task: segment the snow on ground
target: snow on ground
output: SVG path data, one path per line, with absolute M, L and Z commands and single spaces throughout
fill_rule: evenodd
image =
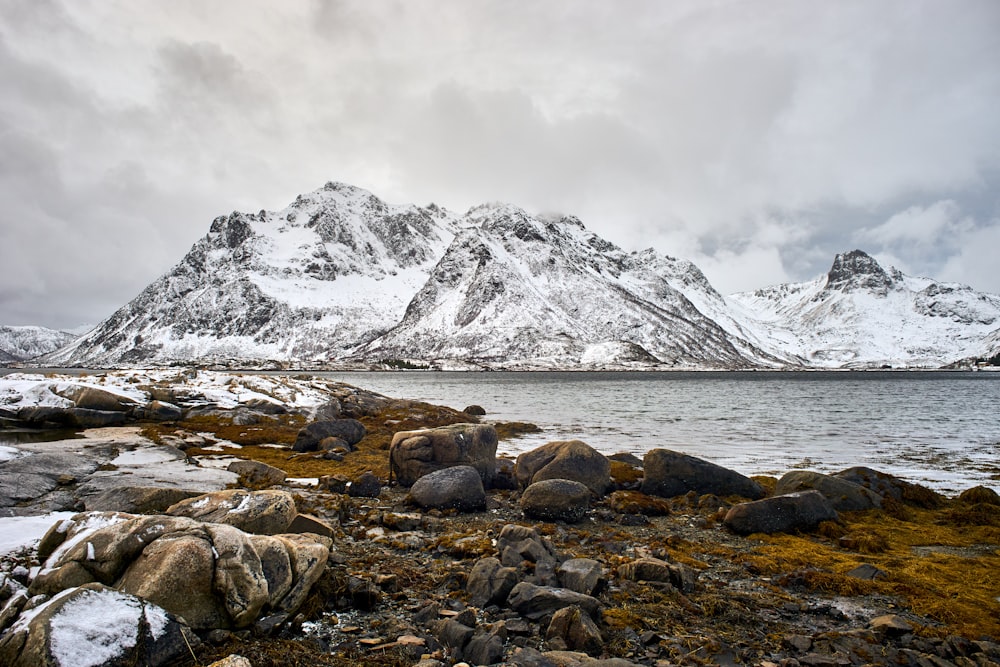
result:
M 0 558 L 25 547 L 34 547 L 49 529 L 53 525 L 74 516 L 75 512 L 57 512 L 44 515 L 23 517 L 0 517 Z

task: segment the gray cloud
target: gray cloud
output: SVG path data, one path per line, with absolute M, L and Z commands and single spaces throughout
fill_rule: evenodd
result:
M 278 207 L 331 179 L 356 183 L 391 201 L 442 204 L 459 210 L 485 200 L 508 200 L 531 210 L 575 213 L 597 232 L 628 248 L 650 247 L 697 262 L 722 292 L 749 289 L 778 281 L 808 279 L 828 268 L 834 253 L 861 245 L 905 270 L 1000 292 L 1000 278 L 986 249 L 1000 241 L 1000 70 L 1000 6 L 988 0 L 856 2 L 634 2 L 627 7 L 605 2 L 399 2 L 323 1 L 215 3 L 120 0 L 91 4 L 10 0 L 0 10 L 0 193 L 4 200 L 0 231 L 0 323 L 69 326 L 100 320 L 175 262 L 220 213 Z

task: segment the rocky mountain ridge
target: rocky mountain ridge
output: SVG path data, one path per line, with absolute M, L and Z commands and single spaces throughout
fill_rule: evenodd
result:
M 77 337 L 72 334 L 44 327 L 34 326 L 0 326 L 0 363 L 28 360 L 43 354 L 57 350 L 73 341 Z
M 238 213 L 217 218 L 181 262 L 91 332 L 40 360 L 47 365 L 133 367 L 185 364 L 238 367 L 359 368 L 392 366 L 473 369 L 748 369 L 753 368 L 936 367 L 988 353 L 1000 330 L 1000 297 L 887 270 L 861 250 L 838 255 L 829 273 L 814 280 L 723 298 L 693 264 L 651 250 L 628 252 L 597 236 L 572 216 L 533 215 L 509 204 L 487 204 L 459 215 L 436 206 L 389 205 L 361 188 L 330 182 L 278 212 Z

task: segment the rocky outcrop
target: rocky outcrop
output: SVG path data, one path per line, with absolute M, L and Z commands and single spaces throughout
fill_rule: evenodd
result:
M 576 481 L 584 484 L 598 497 L 602 496 L 610 485 L 610 462 L 606 457 L 582 441 L 572 440 L 551 442 L 518 456 L 515 465 L 515 476 L 519 485 L 524 489 L 535 482 L 551 479 L 563 479 Z
M 252 536 L 230 525 L 200 522 L 190 518 L 157 515 L 137 516 L 119 513 L 83 513 L 53 527 L 42 540 L 38 554 L 46 561 L 29 588 L 31 594 L 55 595 L 66 589 L 91 583 L 104 584 L 147 600 L 182 618 L 194 629 L 249 627 L 263 612 L 293 613 L 325 568 L 331 545 L 330 539 L 314 535 Z
M 824 521 L 836 520 L 839 516 L 830 502 L 818 491 L 813 490 L 773 497 L 753 502 L 736 504 L 725 515 L 724 523 L 729 529 L 738 534 L 790 532 L 813 529 Z
M 823 494 L 837 511 L 859 511 L 881 507 L 882 499 L 878 494 L 860 485 L 839 477 L 832 476 L 810 471 L 797 470 L 786 473 L 779 479 L 774 490 L 774 495 L 782 495 L 810 490 L 816 490 Z
M 200 492 L 187 490 L 161 487 L 128 487 L 123 486 L 113 488 L 85 499 L 85 510 L 90 511 L 115 511 L 135 514 L 162 513 L 171 506 L 190 498 L 201 496 Z
M 432 429 L 398 432 L 393 436 L 390 447 L 390 469 L 392 474 L 402 486 L 411 486 L 423 475 L 445 468 L 457 466 L 472 466 L 478 473 L 485 488 L 490 488 L 495 473 L 496 463 L 497 435 L 493 425 L 467 424 L 455 424 Z
M 168 665 L 189 654 L 189 647 L 201 642 L 176 616 L 142 598 L 94 582 L 67 590 L 24 615 L 0 641 L 0 663 L 9 667 L 64 667 L 68 665 L 142 665 L 153 667 Z
M 765 494 L 761 486 L 744 475 L 707 461 L 682 453 L 665 449 L 653 449 L 646 453 L 643 460 L 644 477 L 641 487 L 643 493 L 669 498 L 682 495 L 692 491 L 698 494 L 714 494 L 721 497 L 728 496 L 738 496 L 755 500 L 762 498 Z
M 439 470 L 423 476 L 412 485 L 409 494 L 411 501 L 424 509 L 455 509 L 462 512 L 480 511 L 486 509 L 486 495 L 481 478 L 476 469 L 470 466 L 456 466 Z

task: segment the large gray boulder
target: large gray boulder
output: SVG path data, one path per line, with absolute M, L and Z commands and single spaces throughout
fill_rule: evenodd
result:
M 602 496 L 610 485 L 610 461 L 602 454 L 580 440 L 551 442 L 518 456 L 515 465 L 515 476 L 519 485 L 524 488 L 535 482 L 551 479 L 564 479 L 576 481 L 585 484 L 596 496 Z
M 562 479 L 549 479 L 533 483 L 523 493 L 520 500 L 520 507 L 527 517 L 549 521 L 564 521 L 568 523 L 574 523 L 582 520 L 589 508 L 591 490 L 581 482 Z
M 251 460 L 238 460 L 229 464 L 226 470 L 236 473 L 244 484 L 256 488 L 262 488 L 283 483 L 286 478 L 286 473 L 280 469 L 262 462 Z
M 227 524 L 247 532 L 261 534 L 276 534 L 286 532 L 297 514 L 293 497 L 288 492 L 273 490 L 252 491 L 237 489 L 213 492 L 181 501 L 168 508 L 165 513 L 170 516 L 189 517 L 205 522 Z
M 664 497 L 675 497 L 693 491 L 699 495 L 712 494 L 719 496 L 737 496 L 756 500 L 764 497 L 765 493 L 761 486 L 744 475 L 710 462 L 682 453 L 665 449 L 652 449 L 645 454 L 643 462 L 644 476 L 641 487 L 643 493 Z
M 837 511 L 858 511 L 881 507 L 883 499 L 878 494 L 860 485 L 842 478 L 811 471 L 797 470 L 787 473 L 779 479 L 774 490 L 774 495 L 784 495 L 801 491 L 814 490 L 818 491 L 826 497 Z
M 734 532 L 740 534 L 790 532 L 815 529 L 822 521 L 836 520 L 838 515 L 830 502 L 818 491 L 813 490 L 795 493 L 735 505 L 729 510 L 724 520 L 724 525 Z
M 486 495 L 481 478 L 476 469 L 470 466 L 455 466 L 430 473 L 419 478 L 412 486 L 409 493 L 410 499 L 424 509 L 454 509 L 464 512 L 471 512 L 484 510 L 486 506 Z
M 157 667 L 170 664 L 189 655 L 189 647 L 200 643 L 199 639 L 172 614 L 140 597 L 99 584 L 92 583 L 69 590 L 25 614 L 0 640 L 0 664 L 10 667 L 64 667 L 68 665 L 105 665 L 111 667 L 130 665 Z
M 446 468 L 458 466 L 472 466 L 480 476 L 484 488 L 491 488 L 496 465 L 497 434 L 493 425 L 469 424 L 455 424 L 448 426 L 424 430 L 396 432 L 390 446 L 390 471 L 402 486 L 412 486 L 421 476 Z
M 313 422 L 300 430 L 293 445 L 293 450 L 299 452 L 314 451 L 318 449 L 320 442 L 327 438 L 338 438 L 344 441 L 351 447 L 359 443 L 366 436 L 366 429 L 362 423 L 354 419 L 336 419 L 332 420 Z

